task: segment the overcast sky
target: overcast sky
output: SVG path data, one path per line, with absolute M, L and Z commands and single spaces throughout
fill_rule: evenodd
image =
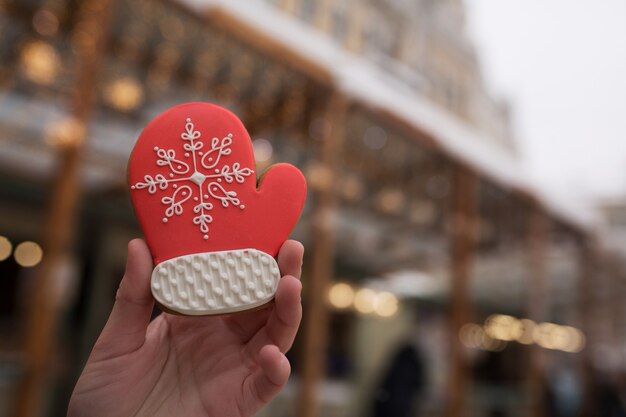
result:
M 508 97 L 513 107 L 515 132 L 524 163 L 535 178 L 545 183 L 549 189 L 578 198 L 600 198 L 626 195 L 626 0 L 465 0 L 468 11 L 468 29 L 476 44 L 487 83 L 498 96 Z

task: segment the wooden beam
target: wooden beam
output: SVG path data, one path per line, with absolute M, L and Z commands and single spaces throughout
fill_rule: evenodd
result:
M 294 50 L 287 45 L 275 39 L 263 31 L 250 25 L 222 8 L 216 6 L 211 8 L 205 13 L 205 17 L 212 26 L 227 33 L 242 42 L 266 55 L 271 57 L 292 67 L 297 71 L 308 76 L 317 82 L 326 86 L 334 85 L 334 80 L 332 74 L 322 65 L 299 52 Z
M 531 210 L 528 222 L 527 250 L 528 262 L 528 279 L 526 287 L 526 310 L 528 318 L 537 323 L 547 321 L 547 254 L 550 248 L 550 220 L 539 205 L 531 206 Z M 546 408 L 545 387 L 545 353 L 540 346 L 533 344 L 528 347 L 528 364 L 525 377 L 525 387 L 528 397 L 528 408 L 525 414 L 529 417 L 543 417 Z
M 311 265 L 304 281 L 305 294 L 304 327 L 304 349 L 300 352 L 303 363 L 300 389 L 297 406 L 297 416 L 302 417 L 314 417 L 319 415 L 319 407 L 318 388 L 325 375 L 328 332 L 328 312 L 326 302 L 326 292 L 334 274 L 334 219 L 337 207 L 337 199 L 335 187 L 330 182 L 329 186 L 314 191 L 311 230 L 312 252 L 310 256 Z M 336 179 L 344 140 L 344 132 L 346 121 L 347 103 L 344 97 L 333 92 L 326 109 L 326 119 L 329 123 L 329 129 L 322 146 L 321 162 L 331 177 Z
M 62 301 L 59 296 L 57 283 L 71 256 L 74 233 L 76 229 L 80 184 L 81 158 L 86 137 L 86 126 L 94 108 L 97 91 L 96 86 L 114 0 L 91 0 L 82 3 L 80 14 L 81 21 L 75 26 L 82 31 L 82 42 L 75 45 L 77 49 L 77 77 L 68 122 L 69 131 L 63 142 L 59 142 L 57 158 L 60 165 L 54 180 L 52 197 L 47 220 L 43 233 L 44 258 L 38 270 L 29 295 L 24 350 L 26 361 L 26 370 L 18 390 L 16 417 L 40 417 L 46 386 L 49 376 L 51 352 L 55 346 L 55 337 Z
M 459 334 L 462 326 L 470 321 L 472 316 L 469 303 L 469 285 L 475 248 L 477 216 L 477 178 L 474 173 L 459 165 L 455 165 L 453 173 L 453 187 L 451 221 L 450 240 L 451 270 L 451 292 L 449 330 L 450 344 L 450 365 L 448 379 L 448 392 L 449 396 L 445 415 L 449 417 L 461 417 L 469 415 L 465 401 L 468 389 L 469 371 L 464 348 L 460 341 Z
M 578 325 L 585 335 L 586 339 L 586 345 L 583 350 L 579 353 L 579 372 L 582 391 L 582 398 L 581 409 L 579 415 L 582 417 L 593 417 L 598 416 L 596 393 L 594 379 L 593 359 L 594 337 L 596 333 L 594 328 L 593 315 L 595 304 L 594 289 L 594 276 L 598 267 L 596 255 L 588 242 L 581 239 L 577 242 L 578 256 Z

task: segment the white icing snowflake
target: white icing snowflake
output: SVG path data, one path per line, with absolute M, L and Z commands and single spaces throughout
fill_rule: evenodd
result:
M 193 208 L 193 222 L 203 234 L 203 239 L 208 240 L 209 224 L 213 222 L 213 217 L 209 214 L 213 209 L 212 199 L 219 201 L 223 207 L 236 206 L 241 209 L 245 208 L 237 196 L 237 192 L 227 190 L 221 183 L 231 184 L 235 182 L 242 184 L 246 178 L 255 172 L 249 168 L 241 168 L 240 163 L 236 162 L 231 165 L 222 165 L 218 167 L 223 156 L 231 155 L 232 133 L 221 139 L 215 137 L 211 140 L 210 149 L 206 152 L 202 151 L 204 143 L 199 140 L 201 136 L 199 131 L 194 130 L 194 125 L 190 118 L 186 118 L 185 131 L 180 135 L 183 142 L 184 158 L 192 160 L 187 162 L 177 158 L 176 151 L 172 149 L 154 148 L 157 156 L 156 164 L 161 167 L 167 166 L 170 171 L 168 179 L 163 174 L 144 175 L 144 182 L 138 182 L 130 187 L 134 190 L 139 190 L 147 188 L 149 194 L 155 194 L 157 189 L 166 190 L 171 187 L 174 191 L 171 195 L 163 197 L 161 201 L 166 207 L 162 221 L 167 224 L 169 218 L 182 215 L 184 211 L 183 204 L 193 197 L 195 204 Z

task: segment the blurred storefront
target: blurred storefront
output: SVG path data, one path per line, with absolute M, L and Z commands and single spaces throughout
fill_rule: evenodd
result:
M 32 415 L 18 401 L 34 401 L 46 416 L 62 415 L 73 384 L 109 312 L 124 266 L 126 242 L 139 233 L 129 202 L 125 180 L 127 158 L 142 127 L 163 110 L 183 102 L 206 101 L 225 106 L 240 116 L 251 135 L 259 171 L 276 161 L 293 163 L 306 173 L 311 195 L 294 236 L 307 246 L 304 277 L 305 319 L 291 356 L 294 374 L 286 390 L 261 414 L 271 416 L 367 416 L 390 395 L 386 384 L 402 346 L 413 348 L 417 379 L 411 392 L 420 392 L 414 415 L 481 416 L 575 415 L 550 412 L 565 398 L 573 410 L 591 410 L 597 402 L 593 381 L 608 370 L 621 377 L 624 367 L 622 311 L 624 269 L 619 260 L 596 243 L 592 215 L 571 210 L 527 179 L 519 163 L 509 123 L 509 107 L 487 95 L 475 51 L 464 31 L 464 9 L 461 0 L 430 1 L 226 0 L 97 1 L 51 0 L 0 0 L 0 298 L 0 415 Z M 32 298 L 45 272 L 50 300 L 46 310 L 34 308 Z M 23 346 L 42 337 L 52 354 Z M 70 229 L 54 234 L 56 215 Z M 56 253 L 48 272 L 37 263 Z M 32 325 L 46 312 L 45 329 Z M 62 204 L 80 197 L 77 209 Z

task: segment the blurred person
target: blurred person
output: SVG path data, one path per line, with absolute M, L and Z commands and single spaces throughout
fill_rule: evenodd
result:
M 551 416 L 562 417 L 573 417 L 578 415 L 582 402 L 581 403 L 582 392 L 575 374 L 572 370 L 566 368 L 561 366 L 551 371 L 547 377 L 546 388 L 549 411 Z
M 111 314 L 94 347 L 70 399 L 68 417 L 193 416 L 250 417 L 275 397 L 285 385 L 290 373 L 290 365 L 284 353 L 291 347 L 300 323 L 302 313 L 300 277 L 303 253 L 303 245 L 294 241 L 285 241 L 278 255 L 278 262 L 283 276 L 279 284 L 273 305 L 261 310 L 229 316 L 209 317 L 179 316 L 163 313 L 150 323 L 154 302 L 150 290 L 150 281 L 153 265 L 148 247 L 141 239 L 129 242 L 126 271 L 120 285 Z
M 604 377 L 599 377 L 596 385 L 596 389 L 599 409 L 599 415 L 603 417 L 626 417 L 626 405 L 624 402 L 624 393 L 619 391 L 619 384 L 615 377 L 605 375 Z
M 414 415 L 416 401 L 425 389 L 425 367 L 421 352 L 414 342 L 406 342 L 401 345 L 393 356 L 390 364 L 376 392 L 374 407 L 374 417 L 406 417 Z

